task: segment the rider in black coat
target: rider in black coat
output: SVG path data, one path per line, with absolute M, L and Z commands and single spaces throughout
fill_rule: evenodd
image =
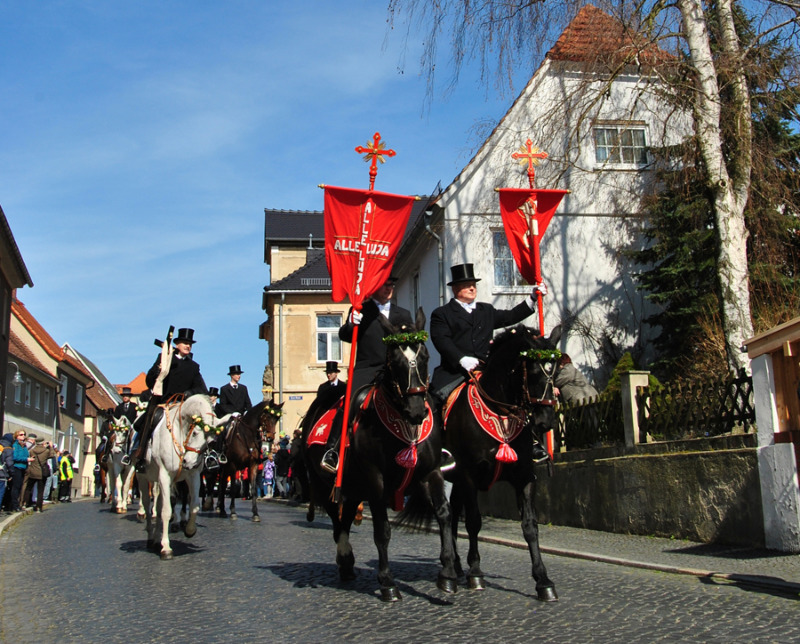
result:
M 161 396 L 153 394 L 149 402 L 147 412 L 140 417 L 137 436 L 134 442 L 134 453 L 137 471 L 143 468 L 147 445 L 155 425 L 153 421 L 155 406 L 170 399 L 173 395 L 182 394 L 188 397 L 195 394 L 208 394 L 208 390 L 201 374 L 199 364 L 194 361 L 191 351 L 192 346 L 195 342 L 193 338 L 194 330 L 189 328 L 181 328 L 173 340 L 175 350 L 172 356 L 169 372 L 163 382 Z M 146 375 L 146 385 L 151 391 L 155 385 L 160 371 L 160 355 Z
M 531 296 L 510 310 L 497 309 L 488 303 L 476 302 L 478 278 L 474 274 L 473 264 L 461 264 L 451 267 L 452 280 L 448 284 L 452 289 L 454 297 L 446 304 L 432 311 L 430 325 L 430 337 L 441 357 L 441 364 L 434 371 L 430 386 L 431 392 L 441 406 L 447 397 L 488 355 L 494 330 L 515 324 L 530 316 L 535 310 L 535 298 L 538 292 L 546 295 L 547 291 L 545 284 L 534 286 Z M 537 441 L 534 446 L 534 458 L 538 461 L 546 459 L 547 453 Z

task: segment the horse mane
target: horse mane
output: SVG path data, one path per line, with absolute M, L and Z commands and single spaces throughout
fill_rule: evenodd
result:
M 500 359 L 505 360 L 509 364 L 517 361 L 519 352 L 525 349 L 535 347 L 544 347 L 549 345 L 545 338 L 540 338 L 534 335 L 532 330 L 520 324 L 505 330 L 496 336 L 492 341 L 489 352 L 487 363 Z M 541 341 L 545 341 L 543 345 Z

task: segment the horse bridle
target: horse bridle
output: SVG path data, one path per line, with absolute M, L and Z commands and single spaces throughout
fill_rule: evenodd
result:
M 542 397 L 537 398 L 530 395 L 528 364 L 529 359 L 523 359 L 523 383 L 524 399 L 522 404 L 518 405 L 499 401 L 491 397 L 481 385 L 479 377 L 471 376 L 470 381 L 474 386 L 483 400 L 495 406 L 501 414 L 523 418 L 527 416 L 529 408 L 537 405 L 554 407 L 557 403 L 553 390 L 554 386 L 555 367 L 549 375 L 544 368 L 540 359 L 534 361 L 539 368 L 544 373 L 546 380 Z M 552 397 L 547 397 L 548 391 L 551 393 Z
M 419 372 L 419 362 L 418 357 L 424 345 L 419 343 L 413 357 L 408 360 L 408 385 L 404 393 L 399 384 L 396 380 L 393 381 L 394 389 L 401 400 L 412 395 L 426 394 L 428 387 L 428 380 L 423 380 Z M 412 387 L 412 381 L 414 376 L 416 376 L 416 381 L 421 384 Z M 389 367 L 388 362 L 388 352 L 387 355 L 387 367 Z M 387 369 L 391 374 L 391 369 Z

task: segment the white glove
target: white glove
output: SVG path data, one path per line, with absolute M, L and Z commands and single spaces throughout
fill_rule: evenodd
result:
M 351 324 L 355 325 L 359 325 L 361 321 L 363 316 L 361 312 L 354 310 L 353 310 L 351 314 L 350 320 Z
M 548 290 L 546 284 L 542 283 L 541 284 L 537 284 L 532 287 L 531 297 L 535 300 L 537 299 L 537 293 L 541 293 L 542 296 L 546 296 L 548 294 Z
M 239 412 L 232 412 L 231 417 L 234 418 L 239 416 L 242 414 Z
M 459 361 L 459 363 L 466 371 L 470 372 L 478 366 L 479 362 L 477 358 L 469 356 L 463 356 Z

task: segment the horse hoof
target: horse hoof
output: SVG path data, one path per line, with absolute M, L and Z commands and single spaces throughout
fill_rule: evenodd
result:
M 467 576 L 467 583 L 469 590 L 485 590 L 485 585 L 483 576 Z
M 395 585 L 390 587 L 385 587 L 380 589 L 380 597 L 381 601 L 386 602 L 394 602 L 401 601 L 402 597 L 397 587 Z
M 454 594 L 457 592 L 458 586 L 456 579 L 448 579 L 440 576 L 437 580 L 437 587 L 442 591 L 449 594 Z
M 255 515 L 252 517 L 252 521 L 255 522 L 261 522 L 260 517 L 259 515 Z
M 558 597 L 554 587 L 552 586 L 542 588 L 538 589 L 537 590 L 538 601 L 539 600 L 543 602 L 558 602 Z
M 230 515 L 230 519 L 233 520 L 234 520 L 238 519 L 238 515 L 234 513 L 231 513 Z
M 127 511 L 121 508 L 116 508 L 116 510 L 115 510 L 117 514 L 125 514 L 126 512 Z
M 341 582 L 349 582 L 355 580 L 356 578 L 355 572 L 351 569 L 339 569 L 339 577 Z
M 173 555 L 172 551 L 162 551 L 160 555 L 160 559 L 163 560 L 171 560 L 173 559 Z
M 145 515 L 141 514 L 137 514 L 136 516 L 136 520 L 140 523 L 144 522 L 145 520 Z
M 184 529 L 184 534 L 187 538 L 191 538 L 195 536 L 197 531 L 196 527 L 190 531 L 186 529 Z

